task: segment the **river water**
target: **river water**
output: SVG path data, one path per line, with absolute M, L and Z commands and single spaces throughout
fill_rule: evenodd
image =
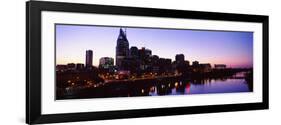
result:
M 142 92 L 149 91 L 148 93 L 150 96 L 167 95 L 178 95 L 195 94 L 199 94 L 218 93 L 224 93 L 243 92 L 248 92 L 252 91 L 250 90 L 247 82 L 243 79 L 232 79 L 230 78 L 221 80 L 223 79 L 214 80 L 216 79 L 202 80 L 197 80 L 187 81 L 189 80 L 184 81 L 180 81 L 168 84 L 169 85 L 153 86 L 148 90 L 143 89 Z
M 103 88 L 99 88 L 81 90 L 79 94 L 74 94 L 66 95 L 60 98 L 61 99 L 89 98 L 97 98 L 120 97 L 124 97 L 147 96 L 152 96 L 175 95 L 180 95 L 201 94 L 224 93 L 252 92 L 253 84 L 249 83 L 245 79 L 245 73 L 238 73 L 230 77 L 216 79 L 212 78 L 196 79 L 187 78 L 185 79 L 161 80 L 149 81 L 151 82 L 146 81 L 137 84 L 135 83 L 125 84 L 121 84 L 114 86 L 110 86 Z

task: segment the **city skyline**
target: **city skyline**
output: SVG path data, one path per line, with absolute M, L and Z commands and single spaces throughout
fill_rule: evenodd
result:
M 215 64 L 225 64 L 230 67 L 253 67 L 253 33 L 249 32 L 237 32 L 215 31 L 187 30 L 161 29 L 137 28 L 126 28 L 128 32 L 126 32 L 129 43 L 129 47 L 135 46 L 139 48 L 145 47 L 152 50 L 152 55 L 157 55 L 164 58 L 171 58 L 174 62 L 176 54 L 184 54 L 186 60 L 191 62 L 196 60 L 202 63 L 211 63 L 212 67 Z M 93 50 L 93 65 L 98 67 L 100 58 L 105 57 L 112 57 L 115 61 L 115 49 L 120 27 L 85 26 L 77 25 L 56 25 L 56 50 L 57 54 L 56 64 L 79 63 L 85 63 L 85 50 Z

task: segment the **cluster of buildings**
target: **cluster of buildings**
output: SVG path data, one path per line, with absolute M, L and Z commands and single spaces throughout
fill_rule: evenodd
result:
M 145 47 L 139 48 L 135 46 L 129 47 L 129 42 L 127 38 L 126 31 L 120 29 L 119 35 L 117 39 L 115 65 L 114 64 L 114 59 L 111 57 L 104 57 L 100 58 L 98 67 L 93 66 L 93 50 L 87 50 L 86 53 L 85 65 L 81 63 L 73 64 L 75 63 L 70 63 L 66 65 L 57 65 L 56 71 L 73 70 L 77 71 L 82 70 L 91 70 L 94 68 L 98 68 L 100 72 L 108 73 L 112 73 L 128 71 L 131 73 L 145 73 L 149 72 L 156 73 L 174 73 L 197 72 L 210 72 L 212 68 L 210 63 L 201 64 L 197 61 L 193 61 L 191 65 L 189 61 L 185 60 L 185 56 L 183 54 L 179 54 L 175 55 L 175 60 L 167 58 L 162 58 L 157 55 L 153 55 L 151 50 Z M 222 69 L 226 68 L 226 65 L 222 64 L 216 64 L 213 68 Z
M 170 71 L 172 67 L 171 66 L 172 60 L 170 59 L 164 58 L 160 58 L 156 55 L 152 55 L 152 51 L 151 50 L 144 47 L 140 48 L 138 48 L 135 46 L 133 46 L 129 48 L 129 42 L 127 38 L 126 33 L 121 28 L 119 34 L 117 41 L 116 52 L 116 67 L 118 71 L 129 71 L 133 73 L 153 72 L 166 72 Z

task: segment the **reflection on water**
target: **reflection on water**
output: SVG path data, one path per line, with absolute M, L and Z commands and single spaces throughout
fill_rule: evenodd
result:
M 170 95 L 176 95 L 197 94 L 218 93 L 224 93 L 245 92 L 252 92 L 253 84 L 251 83 L 247 83 L 247 80 L 245 79 L 247 72 L 239 72 L 232 76 L 227 78 L 213 79 L 202 79 L 184 80 L 180 80 L 173 82 L 166 84 L 168 83 L 159 83 L 155 85 L 157 86 L 152 86 L 148 89 L 144 89 L 142 90 L 149 92 L 147 93 L 149 96 Z
M 160 84 L 157 86 L 153 86 L 146 90 L 147 91 L 148 91 L 148 95 L 152 96 L 163 95 L 175 95 L 192 94 L 196 94 L 215 93 L 222 93 L 241 92 L 249 92 L 250 90 L 245 80 L 243 79 L 228 79 L 224 80 L 195 80 L 191 81 L 185 80 L 172 83 L 170 83 L 167 85 Z M 145 92 L 145 89 L 143 89 L 144 90 Z
M 243 73 L 238 73 L 230 77 L 222 78 L 175 78 L 155 80 L 141 81 L 138 82 L 134 81 L 125 83 L 107 84 L 101 87 L 90 88 L 72 92 L 68 95 L 65 95 L 62 99 L 86 98 L 96 98 L 119 97 L 124 97 L 147 96 L 151 96 L 174 95 L 180 95 L 199 94 L 222 93 L 246 92 L 253 92 L 253 85 L 252 81 L 250 77 L 246 77 L 246 72 L 241 72 Z

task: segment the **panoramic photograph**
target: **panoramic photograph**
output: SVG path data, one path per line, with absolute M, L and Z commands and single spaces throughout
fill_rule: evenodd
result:
M 55 94 L 56 100 L 75 99 L 104 98 L 149 96 L 175 96 L 180 95 L 191 96 L 195 94 L 217 94 L 232 93 L 253 92 L 253 32 L 227 31 L 159 28 L 139 27 L 113 26 L 82 25 L 70 24 L 56 24 L 55 27 L 55 80 Z

